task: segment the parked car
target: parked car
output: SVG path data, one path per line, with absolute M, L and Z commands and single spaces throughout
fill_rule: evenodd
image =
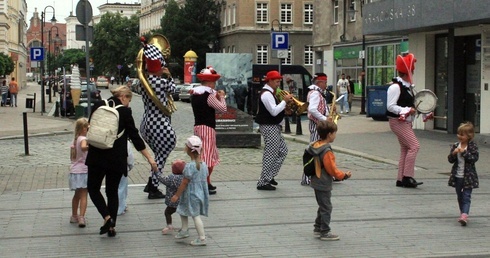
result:
M 66 93 L 64 89 L 65 88 L 61 88 L 60 95 L 61 96 L 60 111 L 61 116 L 75 116 L 75 109 L 73 103 L 71 92 L 71 88 L 69 83 L 66 88 Z M 86 81 L 81 81 L 81 94 L 79 104 L 81 105 L 88 102 L 87 93 L 87 89 L 90 88 L 91 94 L 91 104 L 102 99 L 100 92 L 96 87 L 94 83 L 90 83 L 88 87 Z
M 190 96 L 191 96 L 189 92 L 193 87 L 191 84 L 182 84 L 180 88 L 179 99 L 184 102 L 190 102 Z
M 180 100 L 180 96 L 179 96 L 181 91 L 182 85 L 176 85 L 175 90 L 175 91 L 172 95 L 173 100 L 176 101 Z
M 97 79 L 95 83 L 96 87 L 103 87 L 107 89 L 109 88 L 109 80 L 104 76 L 101 76 L 97 77 Z
M 87 95 L 88 88 L 90 89 L 91 95 L 91 101 L 101 100 L 100 90 L 98 90 L 95 84 L 91 82 L 87 88 L 87 83 L 86 81 L 81 83 L 81 93 L 80 102 L 87 102 L 88 100 L 88 93 Z

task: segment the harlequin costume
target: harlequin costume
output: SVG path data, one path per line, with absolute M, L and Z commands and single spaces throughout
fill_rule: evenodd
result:
M 142 98 L 144 106 L 144 111 L 142 121 L 140 127 L 140 131 L 143 138 L 155 154 L 155 159 L 158 165 L 159 173 L 163 173 L 164 166 L 169 155 L 176 146 L 176 135 L 174 130 L 171 125 L 170 117 L 164 114 L 152 100 L 146 90 L 142 90 Z M 159 100 L 165 106 L 169 105 L 166 93 L 175 91 L 175 84 L 172 78 L 165 78 L 158 74 L 162 68 L 166 65 L 163 54 L 155 45 L 149 44 L 144 44 L 144 48 L 143 53 L 146 65 L 147 74 L 147 78 L 150 86 Z M 151 174 L 146 190 L 149 192 L 148 199 L 164 198 L 165 196 L 158 189 L 159 182 L 157 174 L 150 172 Z

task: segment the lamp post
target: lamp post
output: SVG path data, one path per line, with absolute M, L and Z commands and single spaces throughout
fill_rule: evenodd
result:
M 366 102 L 365 92 L 367 79 L 366 76 L 366 47 L 365 36 L 363 33 L 362 38 L 362 54 L 360 54 L 360 58 L 362 58 L 361 84 L 362 93 L 361 100 L 361 109 L 360 114 L 366 114 L 365 108 Z M 350 6 L 348 11 L 347 11 L 352 21 L 356 14 L 357 10 L 355 10 L 354 3 L 352 2 Z M 360 0 L 360 13 L 361 17 L 363 16 L 362 12 L 364 3 L 365 2 L 364 0 Z
M 53 16 L 51 20 L 52 25 L 55 25 L 57 21 L 55 17 L 55 10 L 53 6 L 47 5 L 44 9 L 44 10 L 41 14 L 41 44 L 44 49 L 44 30 L 45 22 L 46 10 L 49 6 L 51 8 L 53 12 Z M 45 107 L 45 96 L 44 73 L 44 57 L 41 63 L 41 77 L 42 75 L 41 84 L 41 114 L 45 113 L 46 112 Z
M 53 73 L 52 69 L 55 62 L 54 61 L 53 54 L 52 54 L 50 59 L 51 49 L 52 36 L 51 38 L 52 33 L 51 33 L 53 29 L 56 29 L 56 36 L 54 40 L 56 41 L 59 37 L 59 30 L 57 26 L 53 26 L 49 29 L 48 34 L 49 41 L 48 44 L 48 76 L 49 80 L 48 87 L 48 103 L 52 103 L 52 95 L 53 83 L 55 83 L 55 78 L 53 77 Z M 55 51 L 54 56 L 57 55 Z

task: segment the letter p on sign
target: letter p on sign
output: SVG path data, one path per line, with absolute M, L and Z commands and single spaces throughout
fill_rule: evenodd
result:
M 44 59 L 44 49 L 42 47 L 36 48 L 35 49 L 34 47 L 30 49 L 30 57 L 31 61 L 43 61 Z
M 272 49 L 275 50 L 287 50 L 289 47 L 288 39 L 289 37 L 289 33 L 287 32 L 275 32 L 271 33 Z

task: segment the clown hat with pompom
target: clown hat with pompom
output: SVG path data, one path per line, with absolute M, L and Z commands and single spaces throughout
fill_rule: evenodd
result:
M 144 47 L 143 53 L 146 65 L 146 68 L 149 73 L 156 73 L 160 71 L 162 67 L 166 66 L 166 61 L 165 63 L 164 57 L 162 53 L 155 45 L 151 44 L 149 44 L 145 37 L 141 37 L 140 39 Z
M 398 72 L 402 73 L 407 74 L 409 78 L 409 82 L 412 83 L 412 77 L 415 66 L 416 59 L 412 53 L 406 53 L 408 54 L 398 55 L 396 61 L 396 68 Z
M 212 66 L 207 66 L 204 70 L 203 68 L 199 74 L 197 74 L 198 79 L 202 82 L 207 81 L 214 82 L 218 80 L 221 77 Z

